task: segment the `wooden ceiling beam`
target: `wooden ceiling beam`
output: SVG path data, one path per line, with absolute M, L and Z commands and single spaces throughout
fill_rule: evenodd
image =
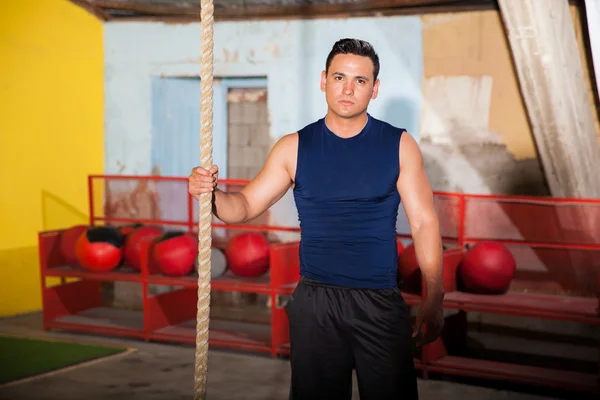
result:
M 338 3 L 332 4 L 315 4 L 299 6 L 276 6 L 250 7 L 238 10 L 231 8 L 215 10 L 215 19 L 243 19 L 276 18 L 282 16 L 289 18 L 294 17 L 319 17 L 337 15 L 354 15 L 362 13 L 384 13 L 402 9 L 419 8 L 464 3 L 464 2 L 453 0 L 373 0 L 361 3 L 342 4 Z
M 86 0 L 69 0 L 74 4 L 84 9 L 99 19 L 103 21 L 109 21 L 111 18 L 110 14 L 105 12 L 101 7 L 96 6 L 92 4 Z
M 214 14 L 215 20 L 249 19 L 272 18 L 315 17 L 339 14 L 350 15 L 362 13 L 391 12 L 402 9 L 445 6 L 462 6 L 471 5 L 476 6 L 485 3 L 495 3 L 495 0 L 477 0 L 473 1 L 457 0 L 368 0 L 363 2 L 343 4 L 338 3 L 332 4 L 314 4 L 294 6 L 260 6 L 226 7 L 215 6 Z M 140 17 L 164 17 L 169 18 L 178 17 L 190 20 L 199 20 L 200 12 L 200 4 L 191 6 L 150 3 L 136 0 L 125 1 L 121 0 L 77 0 L 81 3 L 86 3 L 96 8 L 103 9 L 106 14 L 111 12 L 108 10 L 136 14 Z
M 200 12 L 200 0 L 196 6 L 186 7 L 182 5 L 153 3 L 137 0 L 83 0 L 92 4 L 96 7 L 106 10 L 110 10 L 122 12 L 127 12 L 150 15 L 162 15 L 166 16 L 177 15 L 181 16 L 199 14 Z M 215 13 L 217 9 L 215 6 Z
M 551 193 L 554 197 L 600 198 L 600 181 L 597 176 L 600 169 L 600 150 L 594 128 L 593 110 L 588 95 L 582 63 L 568 0 L 499 0 L 501 15 L 506 29 L 514 63 L 535 141 Z

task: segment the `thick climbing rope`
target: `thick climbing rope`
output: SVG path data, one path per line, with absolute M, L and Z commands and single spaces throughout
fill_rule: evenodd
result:
M 212 222 L 212 193 L 201 195 L 199 202 L 199 229 L 198 234 L 199 246 L 198 263 L 198 291 L 194 388 L 194 400 L 205 400 L 207 389 L 208 355 L 209 321 L 211 286 L 211 252 L 212 238 L 211 234 Z M 201 121 L 200 130 L 200 163 L 203 168 L 209 169 L 212 165 L 213 93 L 213 17 L 214 7 L 213 0 L 201 0 L 201 70 L 200 74 L 201 96 L 200 117 Z

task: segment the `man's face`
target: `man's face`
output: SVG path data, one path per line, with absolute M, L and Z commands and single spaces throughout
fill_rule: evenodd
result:
M 374 81 L 374 67 L 371 58 L 349 54 L 338 54 L 333 59 L 330 65 L 328 73 L 322 72 L 321 83 L 321 89 L 326 95 L 326 100 L 331 111 L 343 118 L 351 118 L 365 112 L 371 99 L 376 99 L 380 80 Z

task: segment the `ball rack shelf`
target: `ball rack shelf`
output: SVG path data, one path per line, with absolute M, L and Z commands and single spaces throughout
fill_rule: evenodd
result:
M 600 326 L 600 200 L 468 195 L 453 193 L 435 192 L 435 199 L 445 247 L 444 262 L 445 309 L 457 313 L 447 317 L 444 333 L 440 339 L 416 351 L 415 364 L 427 379 L 429 372 L 509 381 L 596 393 L 600 393 L 600 359 L 596 371 L 577 371 L 475 358 L 461 354 L 468 333 L 466 318 L 468 312 L 490 313 Z M 109 273 L 93 273 L 65 262 L 58 249 L 61 230 L 38 232 L 39 254 L 42 289 L 44 328 L 172 342 L 195 344 L 197 277 L 196 273 L 183 277 L 166 277 L 143 255 L 141 272 L 124 265 Z M 231 237 L 240 232 L 257 231 L 270 235 L 274 232 L 296 234 L 292 239 L 272 241 L 270 245 L 270 270 L 264 276 L 251 279 L 238 277 L 229 272 L 211 281 L 211 290 L 262 294 L 270 297 L 267 323 L 211 318 L 209 346 L 268 353 L 275 357 L 289 355 L 289 331 L 285 307 L 286 297 L 292 294 L 299 278 L 299 227 L 269 226 L 262 221 L 239 225 L 227 225 L 215 219 L 213 246 L 224 248 Z M 187 193 L 186 179 L 151 176 L 98 175 L 89 177 L 90 225 L 149 223 L 197 233 L 197 205 Z M 492 240 L 505 244 L 517 260 L 518 270 L 510 290 L 502 295 L 479 295 L 460 291 L 457 270 L 462 256 L 470 245 L 483 240 Z M 124 186 L 124 182 L 151 182 L 157 187 L 167 183 L 170 194 L 178 184 L 179 201 L 171 205 L 176 218 L 136 219 L 109 215 L 106 197 L 113 184 Z M 103 301 L 102 282 L 128 282 L 138 287 L 142 302 L 141 310 L 107 307 Z M 577 294 L 567 294 L 563 289 L 566 271 L 587 271 L 587 275 L 578 283 L 586 287 Z M 424 298 L 425 292 L 414 293 L 401 289 L 407 305 L 417 308 Z M 411 241 L 410 233 L 399 223 L 398 240 Z M 228 188 L 242 187 L 245 181 L 225 180 L 220 184 Z M 168 288 L 165 292 L 150 294 L 152 285 Z M 49 284 L 47 278 L 62 278 L 59 284 Z M 577 231 L 566 228 L 578 225 Z

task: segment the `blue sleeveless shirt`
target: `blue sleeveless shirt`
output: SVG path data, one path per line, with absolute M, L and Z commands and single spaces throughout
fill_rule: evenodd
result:
M 297 208 L 301 231 L 300 252 L 300 274 L 307 278 L 333 285 L 358 288 L 387 288 L 396 287 L 398 254 L 396 240 L 396 223 L 400 200 L 396 185 L 399 174 L 399 147 L 401 135 L 405 130 L 368 116 L 367 123 L 360 133 L 350 138 L 341 138 L 328 129 L 323 118 L 305 127 L 298 132 L 298 154 L 294 190 L 294 197 Z

